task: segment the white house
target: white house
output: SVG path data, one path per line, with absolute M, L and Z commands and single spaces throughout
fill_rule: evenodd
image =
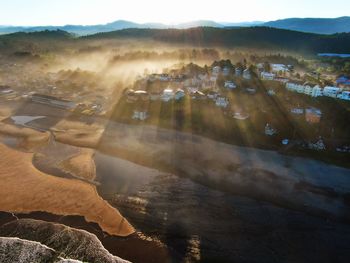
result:
M 323 95 L 326 96 L 334 98 L 337 98 L 338 93 L 342 92 L 341 91 L 341 88 L 335 87 L 328 86 L 324 87 L 323 91 Z
M 350 91 L 342 91 L 341 93 L 337 95 L 337 98 L 345 100 L 350 100 Z
M 224 76 L 228 76 L 230 73 L 230 68 L 228 67 L 224 67 L 222 71 L 222 72 Z
M 225 97 L 220 96 L 216 98 L 215 105 L 219 107 L 226 108 L 229 104 L 229 102 L 227 98 Z
M 197 90 L 197 91 L 192 92 L 190 95 L 192 99 L 197 100 L 206 99 L 206 95 L 202 92 Z
M 318 97 L 323 95 L 321 87 L 318 85 L 317 85 L 313 87 L 311 95 L 313 97 Z
M 243 78 L 249 80 L 251 79 L 251 73 L 249 69 L 245 69 L 243 72 Z
M 274 79 L 276 75 L 276 74 L 268 72 L 261 72 L 260 75 L 261 79 L 266 80 L 274 80 Z
M 307 95 L 311 96 L 312 94 L 313 88 L 311 86 L 307 85 L 306 85 L 304 89 L 304 94 Z
M 184 90 L 180 89 L 177 89 L 174 96 L 175 98 L 175 100 L 179 100 L 185 96 L 185 94 Z
M 242 69 L 237 67 L 235 70 L 235 76 L 241 76 L 242 74 Z
M 269 65 L 271 66 L 271 71 L 276 73 L 281 72 L 285 72 L 289 71 L 288 67 L 286 65 L 282 64 L 273 64 Z
M 219 94 L 218 92 L 214 91 L 213 92 L 212 90 L 208 92 L 207 95 L 208 98 L 211 99 L 215 100 Z
M 299 114 L 304 114 L 304 109 L 302 108 L 292 108 L 291 111 L 291 113 L 301 115 Z
M 175 94 L 174 93 L 173 89 L 169 88 L 165 89 L 164 88 L 161 98 L 164 102 L 167 102 L 173 99 Z
M 235 83 L 232 81 L 225 81 L 224 87 L 230 89 L 235 89 L 237 87 Z
M 271 136 L 277 133 L 277 130 L 272 127 L 271 126 L 269 123 L 266 123 L 265 128 L 265 135 Z
M 212 74 L 218 76 L 216 75 L 220 74 L 221 70 L 221 67 L 220 66 L 216 66 L 212 68 Z
M 148 114 L 147 111 L 144 111 L 134 110 L 133 114 L 132 119 L 139 120 L 141 120 L 142 121 L 147 119 L 148 118 Z

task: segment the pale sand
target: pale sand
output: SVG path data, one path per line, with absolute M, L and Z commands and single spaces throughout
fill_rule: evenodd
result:
M 42 211 L 60 215 L 75 215 L 84 216 L 87 221 L 97 223 L 106 232 L 111 235 L 123 236 L 127 236 L 135 232 L 134 228 L 127 221 L 116 209 L 111 206 L 98 195 L 95 186 L 81 181 L 55 177 L 38 171 L 32 164 L 33 154 L 17 151 L 0 144 L 0 178 L 1 182 L 0 201 L 0 210 L 19 213 L 28 213 L 34 211 Z
M 6 135 L 19 138 L 23 140 L 21 142 L 20 144 L 23 148 L 30 149 L 34 148 L 43 144 L 47 143 L 50 137 L 50 133 L 48 132 L 42 132 L 28 128 L 4 123 L 0 123 L 0 134 Z
M 57 123 L 51 130 L 53 133 L 56 141 L 72 145 L 93 148 L 95 148 L 99 143 L 104 130 L 105 123 L 104 125 L 105 120 L 98 122 L 88 125 L 88 124 L 76 121 L 71 121 L 64 119 Z
M 68 159 L 63 161 L 58 165 L 60 169 L 73 175 L 79 178 L 90 180 L 94 180 L 96 176 L 96 170 L 95 163 L 93 159 L 94 151 L 91 149 L 82 148 L 80 153 Z

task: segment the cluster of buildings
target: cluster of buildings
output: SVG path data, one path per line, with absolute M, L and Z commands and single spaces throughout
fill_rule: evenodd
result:
M 286 89 L 290 90 L 291 91 L 303 94 L 314 97 L 318 97 L 323 96 L 340 99 L 345 100 L 350 100 L 350 90 L 344 88 L 332 86 L 326 86 L 322 88 L 318 85 L 313 86 L 307 83 L 301 84 L 291 82 L 287 82 L 289 83 L 286 83 Z

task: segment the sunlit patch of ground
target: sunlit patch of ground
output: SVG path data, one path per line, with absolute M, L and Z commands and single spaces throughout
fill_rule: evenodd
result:
M 34 211 L 43 211 L 55 214 L 64 215 L 80 215 L 85 217 L 87 221 L 98 223 L 101 228 L 106 232 L 112 235 L 123 236 L 127 236 L 134 233 L 134 229 L 120 213 L 106 202 L 97 194 L 95 186 L 78 180 L 71 180 L 59 178 L 40 172 L 32 164 L 33 153 L 25 153 L 9 148 L 0 143 L 0 178 L 1 182 L 0 203 L 1 210 L 6 211 L 22 213 L 28 213 Z
M 90 149 L 81 149 L 80 153 L 66 160 L 62 161 L 59 165 L 59 166 L 62 170 L 71 174 L 75 176 L 76 177 L 88 180 L 94 180 L 96 176 L 96 169 L 95 164 L 93 160 L 94 151 Z
M 82 122 L 65 120 L 62 120 L 58 123 L 51 129 L 53 133 L 55 138 L 57 141 L 72 145 L 79 146 L 94 148 L 97 146 L 104 131 L 104 124 L 96 122 L 92 124 L 87 124 Z

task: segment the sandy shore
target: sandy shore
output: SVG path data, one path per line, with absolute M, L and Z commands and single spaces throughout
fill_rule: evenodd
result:
M 68 159 L 61 162 L 58 166 L 61 169 L 65 172 L 69 173 L 73 175 L 78 178 L 85 179 L 89 181 L 93 181 L 95 179 L 96 175 L 96 169 L 95 164 L 93 158 L 94 152 L 92 149 L 82 148 L 79 154 L 75 155 Z
M 0 204 L 1 210 L 22 213 L 28 213 L 34 211 L 44 211 L 55 214 L 62 215 L 79 215 L 84 216 L 87 221 L 97 223 L 106 232 L 111 235 L 126 236 L 133 234 L 135 230 L 119 212 L 105 201 L 97 194 L 95 186 L 89 184 L 78 180 L 70 180 L 62 178 L 58 178 L 38 171 L 32 164 L 33 154 L 17 151 L 0 144 L 0 178 L 2 185 L 2 189 L 0 193 Z

